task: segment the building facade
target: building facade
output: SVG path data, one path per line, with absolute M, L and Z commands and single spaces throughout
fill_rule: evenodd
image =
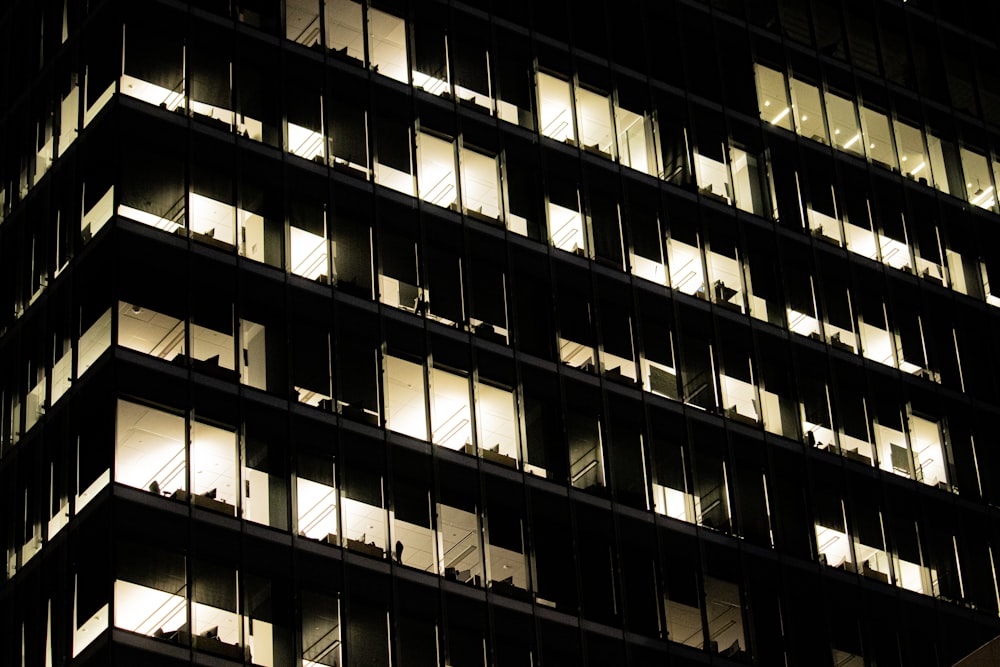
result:
M 0 12 L 0 533 L 0 666 L 176 665 L 521 667 L 652 665 L 950 666 L 1000 633 L 1000 444 L 989 422 L 1000 417 L 1000 204 L 1000 85 L 994 11 L 941 0 L 632 0 L 591 3 L 455 0 L 9 0 Z

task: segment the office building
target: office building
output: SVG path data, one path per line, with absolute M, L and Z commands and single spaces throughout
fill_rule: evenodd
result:
M 1000 93 L 995 10 L 943 0 L 630 0 L 595 3 L 463 0 L 9 0 L 0 11 L 0 402 L 0 666 L 148 665 L 532 667 L 645 665 L 950 666 L 1000 634 L 1000 456 L 993 422 L 1000 421 L 1000 204 Z

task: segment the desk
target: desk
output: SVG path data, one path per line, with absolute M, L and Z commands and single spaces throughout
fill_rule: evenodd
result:
M 189 502 L 194 506 L 232 516 L 236 516 L 236 507 L 224 501 L 202 495 L 191 495 L 188 491 L 181 489 L 176 489 L 169 497 L 185 502 Z
M 843 449 L 842 452 L 843 456 L 848 459 L 860 462 L 866 465 L 871 465 L 872 461 L 871 458 L 860 453 L 855 449 Z
M 840 332 L 835 333 L 830 337 L 829 342 L 832 347 L 845 351 L 849 353 L 854 354 L 855 350 L 852 346 L 848 344 L 843 342 L 840 337 Z
M 347 538 L 346 543 L 346 547 L 350 550 L 365 554 L 380 559 L 384 559 L 385 555 L 385 551 L 372 542 L 365 543 L 364 541 Z

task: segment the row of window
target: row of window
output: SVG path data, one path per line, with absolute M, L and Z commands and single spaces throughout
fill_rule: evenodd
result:
M 691 444 L 676 438 L 685 428 L 674 411 L 652 419 L 652 437 L 644 430 L 641 410 L 634 400 L 602 395 L 597 386 L 567 376 L 563 392 L 553 375 L 522 366 L 520 386 L 514 381 L 511 361 L 481 351 L 474 368 L 449 336 L 433 342 L 433 356 L 425 359 L 414 330 L 387 320 L 385 353 L 375 332 L 375 323 L 356 312 L 339 341 L 341 387 L 333 399 L 329 357 L 330 331 L 309 331 L 307 320 L 293 337 L 292 374 L 306 382 L 295 384 L 292 399 L 473 456 L 498 466 L 521 470 L 603 496 L 611 490 L 621 502 L 773 547 L 776 542 L 771 514 L 778 491 L 754 454 L 755 463 L 733 459 L 712 443 L 725 439 L 719 426 L 692 426 Z M 333 459 L 319 451 L 319 472 L 301 469 L 294 494 L 290 491 L 279 440 L 239 440 L 240 429 L 222 426 L 208 409 L 186 416 L 126 401 L 118 404 L 114 466 L 95 449 L 70 492 L 65 459 L 52 449 L 51 512 L 42 511 L 44 491 L 21 478 L 27 520 L 16 532 L 25 540 L 8 548 L 10 576 L 68 523 L 71 495 L 78 511 L 111 480 L 280 528 L 289 527 L 287 497 L 297 494 L 298 533 L 337 543 L 345 535 L 362 551 L 383 557 L 393 543 L 385 523 L 362 539 L 344 527 L 385 508 L 382 481 L 371 481 L 359 506 L 336 498 Z M 818 378 L 804 384 L 799 405 L 747 382 L 709 369 L 692 369 L 685 396 L 689 405 L 703 408 L 701 395 L 720 390 L 734 403 L 723 412 L 734 422 L 757 424 L 762 409 L 765 425 L 797 432 L 799 422 L 809 445 L 932 487 L 954 491 L 957 476 L 974 497 L 981 479 L 989 483 L 994 459 L 960 422 L 951 429 L 931 396 L 914 395 L 902 408 L 890 387 L 876 383 L 871 402 L 853 392 L 865 382 L 859 369 L 838 378 L 853 390 L 837 396 Z M 184 365 L 209 376 L 267 390 L 288 351 L 284 340 L 266 327 L 242 318 L 238 335 L 218 331 L 220 307 L 204 308 L 187 322 L 121 301 L 116 319 L 108 311 L 98 319 L 100 342 L 86 349 L 93 360 L 107 347 L 115 330 L 121 346 Z M 877 555 L 851 543 L 845 516 L 831 511 L 816 519 L 816 547 L 809 551 L 834 566 L 855 567 Z M 5 409 L 13 409 L 14 433 L 23 414 L 43 433 L 42 415 L 63 409 L 69 381 L 48 385 L 44 376 L 22 404 L 5 395 Z M 920 593 L 964 600 L 967 596 L 937 587 L 929 571 L 914 580 L 907 568 L 922 562 L 911 553 L 891 570 L 884 542 L 878 570 L 887 581 Z M 183 377 L 163 365 L 163 397 L 184 395 Z M 897 521 L 892 509 L 882 514 L 875 499 L 857 509 L 878 514 L 879 523 Z M 650 382 L 665 382 L 666 372 L 650 366 Z M 750 452 L 760 447 L 748 440 L 739 444 Z M 831 420 L 831 405 L 839 407 L 837 423 Z M 864 548 L 878 547 L 866 533 Z M 268 294 L 253 290 L 254 300 Z
M 739 578 L 727 567 L 698 580 L 697 556 L 687 563 L 687 548 L 671 548 L 662 580 L 649 569 L 657 560 L 653 527 L 624 520 L 618 546 L 609 513 L 575 502 L 570 522 L 568 502 L 541 490 L 523 491 L 519 483 L 492 472 L 479 481 L 473 469 L 441 457 L 434 468 L 427 455 L 393 446 L 388 464 L 380 443 L 342 429 L 339 440 L 330 425 L 293 416 L 291 446 L 282 420 L 266 406 L 254 405 L 237 427 L 221 420 L 232 417 L 229 401 L 199 393 L 197 409 L 189 411 L 161 408 L 129 398 L 87 397 L 87 421 L 81 433 L 76 472 L 60 436 L 66 411 L 48 425 L 54 437 L 23 453 L 4 471 L 3 504 L 26 509 L 8 515 L 7 578 L 14 578 L 112 480 L 156 496 L 219 515 L 237 517 L 479 589 L 576 613 L 601 623 L 626 624 L 635 631 L 710 650 L 749 651 Z M 907 590 L 997 613 L 997 587 L 990 527 L 977 519 L 957 524 L 948 505 L 918 502 L 911 492 L 846 475 L 823 464 L 803 469 L 797 455 L 776 456 L 768 466 L 761 444 L 741 439 L 728 455 L 718 446 L 721 433 L 696 420 L 687 422 L 691 445 L 677 439 L 686 422 L 663 414 L 648 445 L 653 452 L 654 493 L 666 509 L 688 506 L 703 527 L 739 534 L 754 543 L 779 540 L 787 553 Z M 112 618 L 117 627 L 184 644 L 190 635 L 174 634 L 185 622 L 198 622 L 181 571 L 168 591 L 156 570 L 166 560 L 138 555 L 135 568 L 123 568 L 120 576 L 111 606 L 100 576 L 79 591 L 101 589 L 101 602 L 78 616 L 78 640 L 94 637 Z M 727 600 L 732 613 L 720 627 L 705 596 Z M 245 642 L 240 617 L 225 618 L 236 625 L 228 637 Z M 646 588 L 663 596 L 654 601 L 637 592 Z M 75 494 L 69 487 L 75 478 L 88 486 Z M 688 496 L 669 486 L 693 483 Z M 107 437 L 113 441 L 112 462 L 105 457 Z M 169 527 L 149 528 L 168 541 Z M 175 387 L 165 386 L 160 393 L 176 397 Z M 568 554 L 569 544 L 579 545 L 576 559 Z M 809 477 L 808 493 L 796 481 Z M 623 462 L 625 448 L 612 451 Z M 729 639 L 717 642 L 716 630 Z
M 599 418 L 581 421 L 576 445 L 590 444 L 571 457 L 579 469 L 565 470 L 565 455 L 540 453 L 524 425 L 530 411 L 517 396 L 514 365 L 508 360 L 472 363 L 464 337 L 455 338 L 456 323 L 486 342 L 508 344 L 508 311 L 518 320 L 516 341 L 522 349 L 604 378 L 606 382 L 644 390 L 776 435 L 798 440 L 930 485 L 982 494 L 981 483 L 957 482 L 947 463 L 946 416 L 962 412 L 958 403 L 940 404 L 929 382 L 909 383 L 905 398 L 895 378 L 865 371 L 842 358 L 830 367 L 822 347 L 796 345 L 796 364 L 803 379 L 792 387 L 788 344 L 761 333 L 754 351 L 742 326 L 723 318 L 712 319 L 694 304 L 670 301 L 603 279 L 590 290 L 581 269 L 558 264 L 550 282 L 547 264 L 528 251 L 511 259 L 518 269 L 510 276 L 486 237 L 474 240 L 482 261 L 461 262 L 461 251 L 431 251 L 434 298 L 407 274 L 379 273 L 380 297 L 385 305 L 418 313 L 449 326 L 434 330 L 429 350 L 406 317 L 386 317 L 383 335 L 375 315 L 346 309 L 335 324 L 328 297 L 302 291 L 286 297 L 283 286 L 267 279 L 246 277 L 237 289 L 232 272 L 204 259 L 193 266 L 196 296 L 189 304 L 180 249 L 170 249 L 163 241 L 121 236 L 129 249 L 117 281 L 99 259 L 80 269 L 78 284 L 89 286 L 72 304 L 65 289 L 49 293 L 48 309 L 61 315 L 53 320 L 30 316 L 4 356 L 19 355 L 0 391 L 5 446 L 16 444 L 112 344 L 234 383 L 238 383 L 454 449 L 462 450 L 580 486 L 605 486 Z M 845 312 L 860 314 L 839 327 L 795 311 L 793 330 L 819 340 L 824 330 L 830 347 L 839 352 L 862 353 L 868 359 L 930 380 L 943 381 L 921 356 L 932 343 L 955 356 L 958 341 L 974 352 L 981 351 L 977 339 L 967 337 L 967 323 L 920 319 L 920 312 L 908 312 L 914 326 L 896 331 L 885 326 L 886 303 L 867 294 L 852 308 L 848 290 Z M 383 256 L 413 267 L 415 239 L 397 244 L 388 230 L 380 235 Z M 945 385 L 990 379 L 955 359 L 942 365 Z M 550 286 L 555 296 L 554 314 L 551 296 L 539 293 L 539 286 Z M 962 452 L 975 447 L 971 438 L 961 438 Z M 814 304 L 816 294 L 806 289 L 803 300 Z
M 757 64 L 755 69 L 761 118 L 767 123 L 789 130 L 807 138 L 868 159 L 874 164 L 967 201 L 972 205 L 999 213 L 994 178 L 1000 176 L 1000 162 L 963 145 L 958 146 L 906 121 L 894 118 L 864 102 L 859 102 L 782 72 Z
M 378 153 L 373 159 L 366 137 L 369 120 L 364 104 L 328 99 L 315 91 L 322 72 L 297 72 L 296 89 L 287 91 L 287 123 L 273 106 L 261 105 L 249 77 L 255 66 L 242 63 L 249 75 L 232 77 L 233 55 L 197 41 L 167 44 L 157 30 L 138 20 L 125 26 L 122 37 L 112 36 L 113 43 L 125 43 L 121 55 L 111 51 L 120 80 L 111 73 L 106 84 L 88 69 L 85 76 L 84 125 L 117 91 L 204 120 L 265 143 L 282 144 L 292 153 L 363 175 L 383 184 L 443 206 L 456 206 L 491 219 L 505 219 L 510 230 L 528 234 L 524 211 L 516 211 L 518 198 L 499 191 L 498 167 L 474 149 L 449 147 L 423 131 L 416 145 L 426 144 L 414 166 L 410 146 L 413 128 L 394 128 L 387 118 L 377 119 Z M 827 92 L 763 66 L 757 66 L 758 99 L 765 121 L 796 129 L 803 134 L 870 157 L 874 162 L 900 169 L 914 179 L 931 179 L 940 190 L 957 194 L 984 208 L 996 207 L 987 159 L 966 147 L 960 149 L 964 180 L 959 170 L 954 144 L 868 108 L 836 94 Z M 494 91 L 465 99 L 461 85 L 412 70 L 415 86 L 463 99 L 506 120 L 535 125 L 531 108 L 537 109 L 537 124 L 542 134 L 618 160 L 627 167 L 673 180 L 692 160 L 663 145 L 656 117 L 624 81 L 610 94 L 539 71 L 530 87 L 520 82 L 518 97 L 527 91 L 520 110 L 507 112 Z M 702 191 L 755 213 L 765 215 L 766 203 L 758 153 L 722 143 L 720 151 L 711 145 L 720 128 L 700 138 L 693 159 L 695 175 Z M 64 136 L 59 155 L 75 137 L 79 98 L 74 82 L 61 95 L 61 131 L 56 133 L 53 110 L 37 143 L 38 154 L 21 166 L 21 189 L 25 189 L 45 173 L 55 154 L 55 140 Z M 594 254 L 594 242 L 584 224 L 578 193 L 549 193 L 550 240 L 558 247 Z M 868 242 L 863 233 L 872 221 L 850 220 L 861 232 L 841 234 L 829 224 L 824 234 L 869 257 L 888 255 L 890 250 Z M 362 13 L 361 5 L 346 1 L 328 6 L 326 25 L 339 25 L 344 13 Z M 938 260 L 934 278 L 962 288 L 962 280 L 946 280 L 944 262 Z M 370 56 L 368 63 L 383 73 L 396 71 Z M 893 267 L 913 266 L 896 249 Z M 331 92 L 352 85 L 342 81 L 328 86 Z M 815 211 L 818 217 L 838 215 L 825 209 Z M 389 60 L 407 62 L 405 47 L 401 55 Z M 810 230 L 822 227 L 822 222 L 809 221 Z M 379 43 L 381 38 L 373 36 L 363 43 Z M 411 81 L 404 65 L 402 81 Z M 673 144 L 673 127 L 665 131 Z M 388 26 L 384 29 L 404 33 L 401 28 Z

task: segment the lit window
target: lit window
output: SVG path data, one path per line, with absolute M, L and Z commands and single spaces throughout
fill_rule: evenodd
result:
M 791 113 L 792 108 L 789 102 L 785 84 L 786 80 L 783 73 L 759 64 L 754 65 L 760 117 L 766 122 L 788 130 L 792 129 Z

